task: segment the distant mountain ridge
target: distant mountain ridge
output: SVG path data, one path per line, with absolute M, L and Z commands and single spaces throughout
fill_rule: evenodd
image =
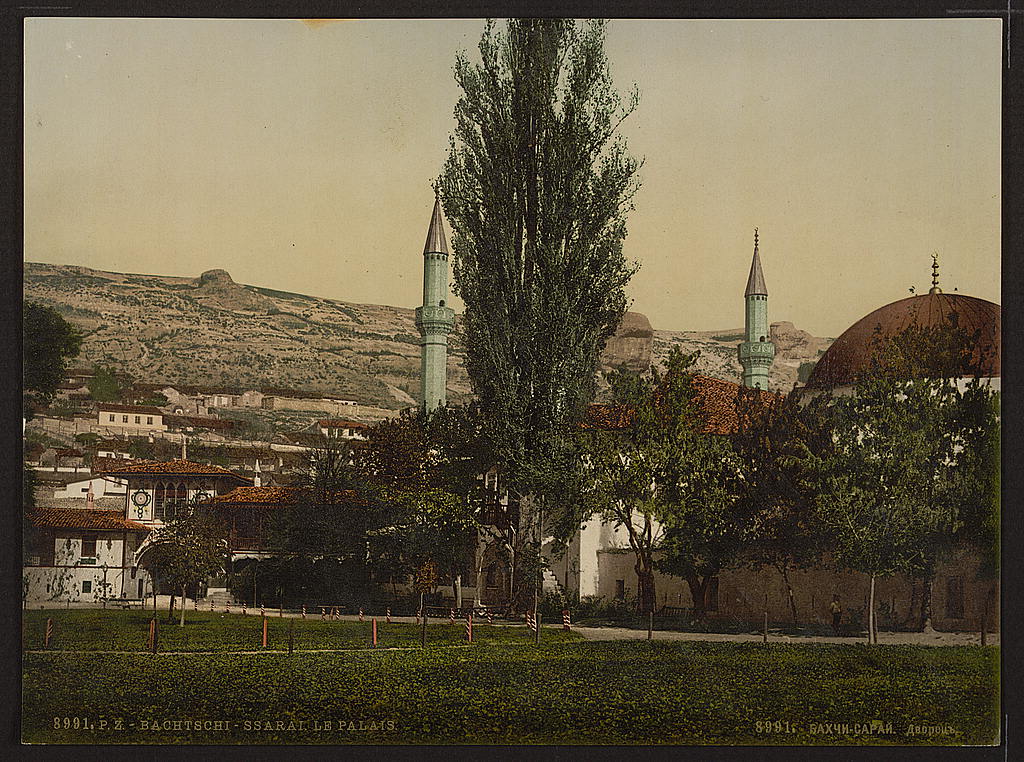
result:
M 86 333 L 78 363 L 97 363 L 122 369 L 141 381 L 224 386 L 276 386 L 335 394 L 379 407 L 398 409 L 414 404 L 419 384 L 419 339 L 412 309 L 352 303 L 239 284 L 224 270 L 212 269 L 195 278 L 103 272 L 79 266 L 25 263 L 24 296 L 55 308 Z M 652 361 L 661 362 L 673 345 L 703 353 L 697 369 L 711 376 L 736 381 L 741 373 L 736 358 L 737 331 L 697 332 L 653 330 L 645 315 L 629 312 L 615 337 L 610 340 L 600 362 L 604 370 L 622 364 L 640 371 Z M 799 364 L 816 360 L 832 340 L 813 337 L 787 323 L 773 324 L 772 335 L 778 346 L 771 379 L 774 389 L 788 390 L 797 377 Z M 449 400 L 456 403 L 468 400 L 471 395 L 456 318 L 456 333 L 451 337 L 448 366 Z

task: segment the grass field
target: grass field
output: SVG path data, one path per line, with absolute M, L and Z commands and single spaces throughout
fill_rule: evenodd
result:
M 54 625 L 49 650 L 127 651 L 142 652 L 148 650 L 149 623 L 152 611 L 81 610 L 24 611 L 24 647 L 29 650 L 43 648 L 47 618 L 52 618 Z M 260 650 L 262 642 L 262 620 L 260 616 L 188 611 L 184 627 L 166 623 L 166 611 L 159 617 L 158 646 L 160 651 L 233 651 Z M 268 650 L 287 651 L 289 627 L 294 623 L 294 649 L 300 650 L 371 648 L 371 622 L 320 620 L 319 616 L 302 619 L 280 618 L 268 611 Z M 408 647 L 420 645 L 420 628 L 413 623 L 389 623 L 378 617 L 378 647 Z M 482 644 L 524 643 L 531 640 L 524 626 L 489 626 L 474 622 L 474 641 Z M 465 642 L 464 622 L 432 624 L 427 628 L 428 645 L 453 645 Z M 575 633 L 545 628 L 544 639 L 556 642 L 579 639 Z
M 998 652 L 997 648 L 676 642 L 586 642 L 548 638 L 540 648 L 526 641 L 520 628 L 505 628 L 505 643 L 375 652 L 369 650 L 332 654 L 99 654 L 26 653 L 24 659 L 23 739 L 35 743 L 337 743 L 864 744 L 986 744 L 997 739 Z

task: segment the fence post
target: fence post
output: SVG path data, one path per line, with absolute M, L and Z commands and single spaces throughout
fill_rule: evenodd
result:
M 426 643 L 427 623 L 427 617 L 425 612 L 426 611 L 422 612 L 421 631 L 421 647 L 425 647 Z
M 534 626 L 535 644 L 540 645 L 540 634 L 541 630 L 542 614 L 538 612 L 534 621 Z
M 467 615 L 466 624 L 466 629 L 467 641 L 472 644 L 473 640 L 473 632 L 472 611 Z
M 391 615 L 390 608 L 386 608 L 386 622 L 390 624 L 391 622 Z
M 159 625 L 158 620 L 155 615 L 151 622 L 153 636 L 152 643 L 152 653 L 156 654 L 158 651 Z
M 265 649 L 267 646 L 267 620 L 265 615 L 262 620 L 262 647 Z
M 764 613 L 763 636 L 763 642 L 766 643 L 768 642 L 768 612 L 767 609 Z
M 294 636 L 294 618 L 291 618 L 289 625 L 289 631 L 288 650 L 289 654 L 293 654 Z
M 375 649 L 377 646 L 377 621 L 375 617 L 371 619 L 372 639 L 372 645 Z
M 562 614 L 563 626 L 563 630 L 568 631 L 571 629 L 570 616 L 570 611 L 567 609 L 563 609 Z
M 46 627 L 44 639 L 44 648 L 48 648 L 52 634 L 53 628 L 53 622 L 52 618 L 48 618 L 46 622 Z

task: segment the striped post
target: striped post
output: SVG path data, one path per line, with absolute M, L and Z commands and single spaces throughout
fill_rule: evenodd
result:
M 493 625 L 493 612 L 489 610 L 487 612 L 487 620 L 489 625 Z
M 198 610 L 198 601 L 196 597 L 194 600 L 193 598 L 194 607 L 194 611 L 197 612 Z
M 451 610 L 450 608 L 450 623 L 453 624 L 455 623 L 455 611 L 453 607 Z
M 262 647 L 265 649 L 267 646 L 267 620 L 264 615 L 263 620 L 262 631 Z
M 336 620 L 340 619 L 340 612 L 338 607 L 333 607 L 332 610 L 332 619 Z
M 364 621 L 364 613 L 362 608 L 360 608 L 359 611 L 359 621 L 362 622 Z
M 562 613 L 563 629 L 567 631 L 571 629 L 570 616 L 570 611 L 567 609 L 563 609 Z
M 372 646 L 375 648 L 377 645 L 377 621 L 375 617 L 371 619 L 372 627 Z
M 265 608 L 262 604 L 260 607 L 260 615 L 265 618 L 266 614 L 265 612 Z
M 158 650 L 158 640 L 159 634 L 158 629 L 158 621 L 155 616 L 151 621 L 152 641 L 151 645 L 152 653 L 156 654 Z
M 391 615 L 390 608 L 386 608 L 386 621 L 389 625 L 391 622 Z
M 324 620 L 326 619 L 326 609 L 323 607 L 321 607 L 321 619 Z
M 302 609 L 301 618 L 305 619 L 306 617 L 306 606 L 304 605 L 303 604 Z
M 420 623 L 421 610 L 417 610 L 415 614 L 415 622 L 418 626 Z
M 230 614 L 230 604 L 226 604 L 225 609 L 225 613 Z
M 153 651 L 153 647 L 155 632 L 155 617 L 150 620 L 149 626 L 149 630 L 147 642 L 147 650 Z
M 48 618 L 46 622 L 46 626 L 44 642 L 44 648 L 48 648 L 52 634 L 53 630 L 53 622 L 52 618 Z
M 243 616 L 247 616 L 247 608 L 245 604 L 243 604 L 242 607 L 242 612 L 241 612 Z
M 473 641 L 473 628 L 472 613 L 468 613 L 465 624 L 467 641 L 471 644 Z
M 211 599 L 210 604 L 210 611 L 212 612 L 215 610 L 214 603 Z

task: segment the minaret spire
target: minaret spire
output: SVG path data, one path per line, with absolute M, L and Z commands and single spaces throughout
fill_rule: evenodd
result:
M 421 403 L 428 412 L 446 404 L 446 390 L 447 338 L 454 325 L 454 311 L 446 304 L 448 297 L 448 250 L 440 201 L 435 192 L 435 201 L 423 253 L 423 303 L 416 311 L 416 325 L 421 335 Z
M 932 285 L 928 293 L 931 294 L 938 294 L 943 293 L 938 283 L 939 275 L 938 252 L 932 254 Z
M 759 233 L 756 227 L 754 233 L 754 250 L 746 287 L 744 294 L 745 308 L 745 318 L 744 341 L 738 345 L 738 359 L 743 368 L 742 380 L 745 386 L 767 390 L 769 383 L 769 373 L 776 349 L 770 339 L 770 325 L 768 321 L 767 302 L 768 294 L 764 279 L 759 252 Z

